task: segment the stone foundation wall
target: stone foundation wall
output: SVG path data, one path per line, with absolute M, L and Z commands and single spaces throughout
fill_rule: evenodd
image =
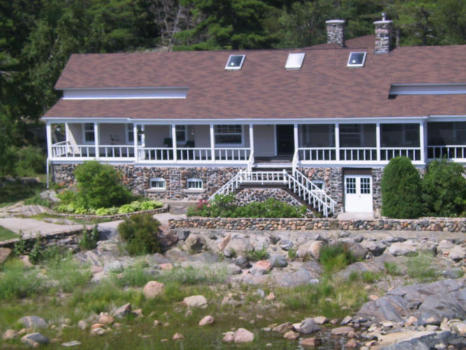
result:
M 343 168 L 300 168 L 299 170 L 304 174 L 312 181 L 320 180 L 324 182 L 326 191 L 329 196 L 337 202 L 336 211 L 338 214 L 344 206 L 344 200 L 343 193 L 344 195 L 343 180 Z
M 240 168 L 206 167 L 178 168 L 159 167 L 127 165 L 114 165 L 122 174 L 123 183 L 135 194 L 144 195 L 152 199 L 165 200 L 193 200 L 206 199 L 227 182 L 238 172 Z M 65 186 L 71 186 L 74 182 L 74 178 L 73 173 L 76 165 L 66 164 L 52 164 L 52 174 L 55 182 Z M 187 179 L 194 178 L 202 179 L 203 183 L 203 190 L 187 190 Z M 166 182 L 166 189 L 161 191 L 150 188 L 150 178 L 163 178 Z
M 323 230 L 384 230 L 407 231 L 424 231 L 447 232 L 466 232 L 466 219 L 460 218 L 425 218 L 412 220 L 402 219 L 387 219 L 361 220 L 347 220 L 312 218 L 285 218 L 281 219 L 271 218 L 205 218 L 194 217 L 185 219 L 169 220 L 169 226 L 171 230 L 192 228 L 226 230 L 248 230 L 253 231 L 257 230 L 278 231 L 296 230 L 300 231 Z

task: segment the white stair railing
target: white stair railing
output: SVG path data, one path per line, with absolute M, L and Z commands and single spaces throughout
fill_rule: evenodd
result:
M 336 202 L 331 198 L 321 189 L 317 186 L 302 173 L 295 168 L 293 174 L 289 174 L 286 170 L 280 171 L 255 171 L 241 170 L 231 179 L 212 195 L 209 200 L 214 199 L 216 195 L 227 195 L 234 192 L 243 184 L 258 184 L 262 185 L 267 184 L 280 184 L 285 185 L 299 197 L 310 205 L 316 210 L 321 213 L 326 217 L 335 213 Z

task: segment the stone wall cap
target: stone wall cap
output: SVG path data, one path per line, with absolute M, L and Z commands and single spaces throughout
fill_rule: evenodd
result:
M 326 20 L 325 24 L 343 24 L 347 21 L 346 20 L 340 19 L 333 19 L 331 20 Z

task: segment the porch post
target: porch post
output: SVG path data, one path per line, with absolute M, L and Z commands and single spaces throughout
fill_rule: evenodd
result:
M 94 123 L 94 130 L 95 148 L 95 158 L 98 159 L 99 157 L 99 143 L 100 145 L 99 125 L 98 123 Z
M 420 160 L 424 165 L 427 161 L 427 129 L 425 120 L 424 120 L 419 123 L 420 144 Z
M 138 162 L 138 131 L 137 124 L 135 123 L 133 123 L 133 135 L 134 153 L 134 157 L 136 162 Z
M 250 148 L 250 152 L 253 152 L 254 150 L 254 139 L 253 128 L 253 124 L 249 124 L 249 140 Z
M 376 125 L 376 153 L 377 161 L 380 161 L 381 159 L 381 135 L 380 122 L 377 122 Z
M 339 123 L 335 123 L 335 156 L 336 161 L 340 161 L 340 142 L 339 127 Z
M 293 128 L 294 134 L 294 152 L 299 146 L 299 139 L 298 128 L 298 124 L 296 123 L 292 126 L 294 126 L 294 130 Z
M 51 158 L 53 158 L 52 153 L 52 141 L 53 143 L 52 136 L 52 126 L 50 122 L 47 122 L 46 127 L 47 146 L 48 157 Z
M 214 125 L 212 124 L 209 125 L 210 129 L 210 141 L 211 153 L 211 157 L 212 161 L 215 161 L 215 142 L 214 129 Z
M 176 129 L 176 125 L 174 124 L 171 125 L 172 139 L 173 157 L 173 159 L 176 163 L 177 159 L 177 146 Z

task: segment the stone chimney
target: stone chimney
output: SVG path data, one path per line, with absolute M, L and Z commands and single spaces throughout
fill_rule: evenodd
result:
M 386 19 L 385 14 L 386 13 L 382 13 L 382 20 L 374 22 L 375 28 L 375 54 L 384 54 L 389 52 L 392 48 L 393 35 L 392 34 L 392 21 Z
M 327 20 L 326 22 L 327 38 L 327 43 L 330 44 L 337 44 L 342 47 L 345 47 L 344 30 L 345 20 L 338 19 L 334 19 L 332 20 Z

